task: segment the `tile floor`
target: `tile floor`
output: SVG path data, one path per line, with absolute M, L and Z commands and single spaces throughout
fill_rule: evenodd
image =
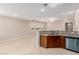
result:
M 6 54 L 11 55 L 20 55 L 18 54 L 23 55 L 79 55 L 79 53 L 74 52 L 70 51 L 60 48 L 49 48 L 45 49 L 47 48 L 37 47 L 35 45 L 35 39 L 32 38 L 31 40 L 30 38 L 28 39 L 24 37 L 24 38 L 17 39 L 11 40 L 0 42 L 0 54 L 3 55 L 3 54 L 6 55 Z

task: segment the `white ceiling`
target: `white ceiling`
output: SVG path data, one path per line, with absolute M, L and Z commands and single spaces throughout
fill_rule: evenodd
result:
M 79 4 L 77 3 L 65 3 L 59 4 L 55 3 L 57 4 L 53 3 L 49 4 L 49 5 L 44 7 L 42 3 L 0 3 L 0 15 L 2 15 L 14 17 L 26 19 L 31 18 L 35 19 L 33 18 L 44 18 L 57 17 L 62 17 L 62 15 L 69 11 L 70 11 L 74 10 L 79 9 Z M 43 12 L 41 12 L 41 8 L 44 8 L 45 11 Z M 42 19 L 41 21 L 44 20 L 42 21 L 47 21 Z

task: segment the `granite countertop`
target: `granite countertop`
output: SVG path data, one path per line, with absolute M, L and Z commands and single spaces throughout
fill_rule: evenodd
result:
M 39 35 L 48 36 L 61 36 L 70 37 L 79 38 L 79 35 L 74 35 L 73 33 L 73 35 L 61 34 L 41 34 Z
M 41 34 L 39 35 L 48 36 L 57 36 L 61 34 Z
M 69 31 L 71 32 L 65 31 L 43 31 L 39 32 L 41 34 L 39 35 L 48 36 L 61 36 L 70 37 L 79 38 L 79 32 L 77 31 Z

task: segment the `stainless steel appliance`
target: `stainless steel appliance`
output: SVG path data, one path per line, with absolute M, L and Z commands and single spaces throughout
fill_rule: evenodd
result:
M 79 52 L 79 38 L 67 37 L 66 40 L 66 48 L 74 51 Z

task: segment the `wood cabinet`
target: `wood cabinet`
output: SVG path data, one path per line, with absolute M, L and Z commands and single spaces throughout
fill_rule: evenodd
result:
M 40 46 L 43 47 L 47 47 L 47 36 L 40 36 Z
M 60 36 L 60 44 L 61 48 L 65 48 L 65 37 L 64 36 Z
M 55 47 L 55 44 L 54 40 L 55 42 L 54 37 L 50 36 L 47 36 L 47 43 L 46 41 L 48 49 L 49 47 L 52 48 L 50 47 Z
M 47 36 L 41 35 L 40 38 L 40 45 L 41 47 L 50 48 L 57 48 L 55 47 L 60 48 L 60 47 L 63 48 L 65 47 L 65 41 L 64 36 Z

